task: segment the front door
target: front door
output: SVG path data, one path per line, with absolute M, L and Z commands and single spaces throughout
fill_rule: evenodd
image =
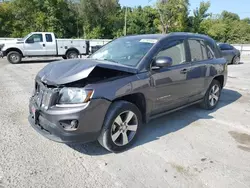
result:
M 190 64 L 187 60 L 186 41 L 184 40 L 176 40 L 174 41 L 166 41 L 166 44 L 162 46 L 162 48 L 159 52 L 154 59 L 158 57 L 166 56 L 172 58 L 173 62 L 172 66 L 159 69 L 160 70 L 151 70 L 151 97 L 154 101 L 154 106 L 151 115 L 155 115 L 159 113 L 173 109 L 182 106 L 188 102 L 188 98 L 190 94 L 189 83 L 187 76 L 190 70 Z
M 30 36 L 25 42 L 24 46 L 25 56 L 42 56 L 46 55 L 46 51 L 45 42 L 43 38 L 43 35 L 41 34 L 34 34 Z

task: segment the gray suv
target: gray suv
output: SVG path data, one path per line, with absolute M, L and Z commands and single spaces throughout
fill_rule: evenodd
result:
M 112 152 L 120 152 L 125 150 L 133 144 L 144 124 L 153 119 L 188 106 L 199 103 L 204 108 L 210 110 L 215 108 L 219 101 L 221 92 L 227 81 L 227 62 L 222 56 L 215 41 L 204 35 L 185 33 L 173 33 L 166 35 L 145 35 L 129 36 L 117 39 L 103 47 L 86 59 L 77 59 L 54 62 L 47 65 L 36 75 L 34 93 L 30 100 L 30 111 L 29 120 L 32 127 L 44 136 L 54 141 L 65 143 L 84 143 L 98 140 L 103 147 Z

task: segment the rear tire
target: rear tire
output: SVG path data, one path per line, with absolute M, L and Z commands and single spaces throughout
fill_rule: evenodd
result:
M 69 50 L 66 54 L 66 58 L 69 59 L 74 59 L 78 58 L 79 54 L 76 50 Z
M 202 108 L 207 110 L 211 110 L 215 109 L 218 104 L 218 101 L 219 103 L 222 88 L 220 82 L 216 80 L 213 80 L 211 84 L 206 93 L 205 97 L 204 97 L 202 102 L 201 105 Z
M 13 64 L 17 64 L 21 62 L 22 58 L 22 56 L 19 52 L 15 51 L 12 51 L 8 53 L 7 56 L 8 61 Z
M 141 127 L 142 123 L 142 116 L 140 110 L 133 104 L 126 101 L 118 101 L 111 104 L 111 105 L 106 115 L 101 133 L 98 139 L 99 143 L 105 148 L 110 151 L 115 153 L 124 151 L 130 147 L 135 141 L 137 137 Z

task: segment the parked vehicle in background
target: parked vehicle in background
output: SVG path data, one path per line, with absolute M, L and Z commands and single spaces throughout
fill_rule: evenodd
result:
M 85 40 L 79 39 L 56 39 L 54 33 L 48 32 L 35 32 L 31 33 L 22 39 L 8 40 L 4 44 L 0 44 L 0 57 L 7 56 L 8 61 L 13 64 L 20 63 L 23 57 L 38 57 L 49 56 L 56 57 L 60 56 L 66 59 L 78 58 L 79 55 L 87 55 L 89 52 L 89 42 Z
M 99 50 L 99 49 L 103 47 L 103 45 L 95 45 L 97 46 L 92 46 L 91 48 L 91 52 L 90 53 L 92 54 Z
M 223 43 L 219 43 L 218 45 L 220 49 L 221 50 L 223 55 L 226 59 L 228 62 L 228 64 L 238 64 L 240 63 L 240 59 L 241 55 L 240 51 L 231 45 L 229 44 Z
M 49 64 L 37 74 L 35 81 L 35 89 L 29 105 L 30 112 L 29 121 L 34 129 L 51 140 L 64 143 L 80 143 L 98 140 L 101 145 L 108 150 L 114 152 L 123 151 L 132 145 L 143 126 L 141 125 L 152 119 L 194 104 L 199 103 L 203 109 L 212 110 L 217 106 L 221 95 L 221 91 L 227 82 L 227 64 L 214 40 L 204 35 L 185 33 L 173 33 L 166 35 L 145 35 L 129 36 L 117 39 L 109 43 L 86 59 L 69 60 L 54 62 Z

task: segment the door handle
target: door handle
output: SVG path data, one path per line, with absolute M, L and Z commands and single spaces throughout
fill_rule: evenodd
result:
M 45 44 L 43 44 L 43 47 L 45 47 Z
M 188 69 L 184 69 L 179 72 L 182 74 L 188 74 L 186 73 L 190 70 Z

